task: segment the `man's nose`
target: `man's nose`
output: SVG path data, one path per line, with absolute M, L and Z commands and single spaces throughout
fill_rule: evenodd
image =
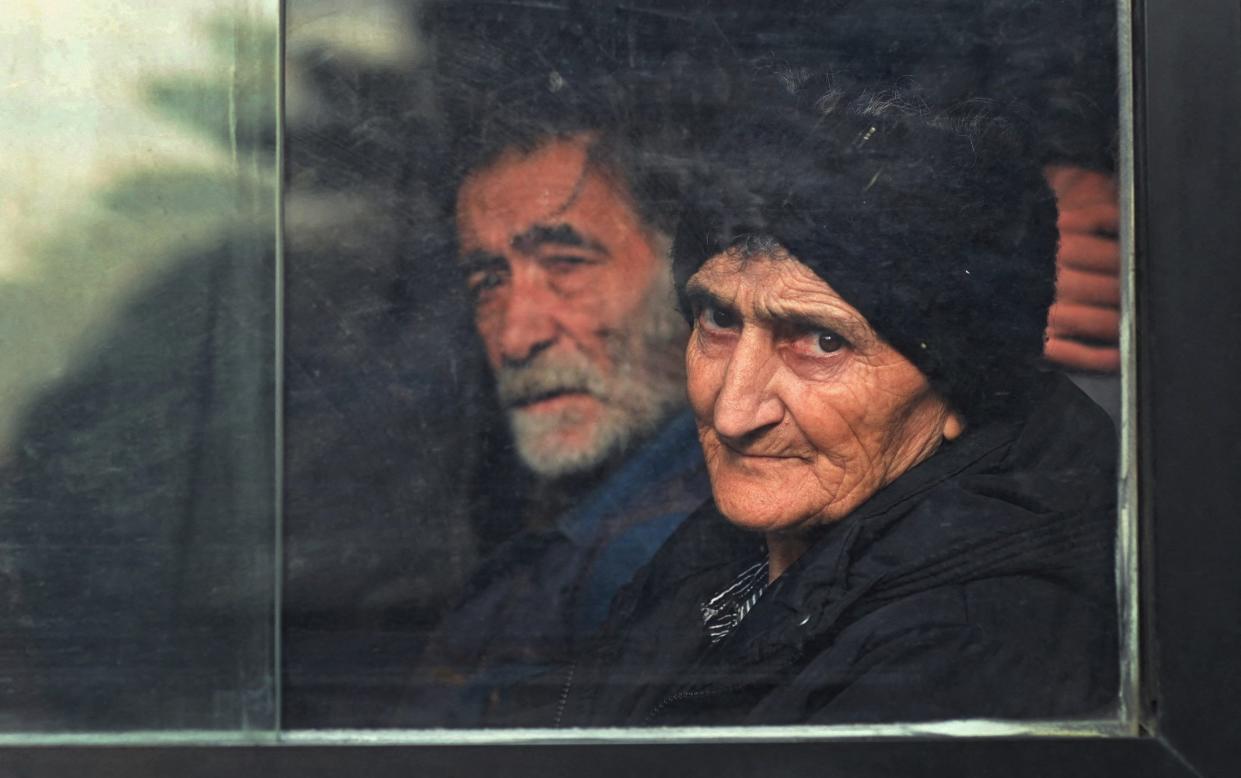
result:
M 529 362 L 539 353 L 553 345 L 560 334 L 556 316 L 556 306 L 560 303 L 541 269 L 527 267 L 516 269 L 512 277 L 512 286 L 499 339 L 501 357 L 506 364 L 519 365 Z
M 775 352 L 765 341 L 765 336 L 760 332 L 743 333 L 730 357 L 724 376 L 723 384 L 715 402 L 713 421 L 715 431 L 721 436 L 742 446 L 782 422 L 786 409 L 772 386 L 778 365 Z

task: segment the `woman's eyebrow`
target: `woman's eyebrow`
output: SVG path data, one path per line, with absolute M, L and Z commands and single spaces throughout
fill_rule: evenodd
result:
M 825 305 L 819 306 L 791 305 L 784 299 L 759 304 L 754 311 L 746 313 L 765 324 L 798 331 L 830 330 L 836 332 L 856 345 L 860 345 L 871 342 L 875 337 L 872 328 L 856 315 Z M 693 309 L 698 310 L 710 307 L 731 312 L 737 312 L 735 301 L 728 300 L 708 288 L 706 284 L 696 278 L 692 278 L 686 283 L 685 297 Z
M 866 322 L 849 313 L 827 306 L 811 308 L 797 305 L 789 305 L 783 300 L 777 300 L 760 307 L 753 315 L 767 323 L 798 331 L 830 330 L 836 332 L 856 345 L 868 342 L 873 338 L 872 330 Z
M 760 311 L 756 311 L 756 315 L 772 322 L 805 329 L 813 329 L 817 328 L 832 329 L 841 326 L 841 316 L 794 308 L 784 308 L 778 301 L 775 305 L 765 306 Z
M 685 297 L 694 309 L 713 308 L 729 311 L 733 310 L 733 304 L 727 301 L 701 284 L 692 279 L 686 284 Z

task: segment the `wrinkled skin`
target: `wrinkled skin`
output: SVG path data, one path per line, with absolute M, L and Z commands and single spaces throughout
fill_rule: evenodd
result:
M 684 400 L 682 362 L 684 324 L 676 313 L 665 238 L 643 225 L 624 186 L 587 161 L 591 137 L 581 135 L 550 140 L 528 153 L 510 151 L 468 177 L 457 195 L 457 224 L 462 262 L 475 306 L 475 319 L 523 460 L 537 474 L 550 478 L 589 471 L 649 432 Z
M 877 491 L 935 452 L 943 440 L 958 437 L 964 428 L 961 420 L 914 365 L 878 336 L 862 315 L 805 265 L 780 250 L 744 257 L 736 250 L 710 258 L 688 282 L 687 291 L 696 317 L 686 354 L 689 393 L 718 508 L 735 525 L 766 534 L 773 580 L 803 551 L 813 528 L 845 517 Z

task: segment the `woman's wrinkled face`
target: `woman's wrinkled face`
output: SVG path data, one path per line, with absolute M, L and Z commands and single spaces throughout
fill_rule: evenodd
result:
M 963 424 L 915 366 L 876 334 L 864 317 L 805 265 L 779 248 L 749 255 L 735 249 L 709 259 L 686 285 L 696 321 L 687 350 L 688 388 L 718 508 L 735 525 L 768 533 L 793 533 L 845 517 L 874 493 L 935 452 L 942 440 L 959 436 Z

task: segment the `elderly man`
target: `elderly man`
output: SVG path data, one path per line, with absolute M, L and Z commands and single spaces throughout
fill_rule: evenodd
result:
M 525 527 L 486 561 L 458 607 L 440 625 L 418 667 L 413 707 L 400 724 L 470 726 L 501 699 L 508 684 L 571 657 L 603 620 L 612 597 L 710 490 L 685 402 L 683 355 L 686 327 L 677 311 L 667 250 L 670 242 L 661 212 L 635 195 L 646 175 L 635 154 L 606 133 L 573 129 L 509 144 L 482 155 L 458 186 L 455 207 L 460 263 L 474 307 L 477 326 L 518 457 L 534 483 L 533 497 L 523 513 Z
M 675 310 L 665 234 L 643 223 L 622 176 L 590 157 L 599 140 L 582 133 L 545 139 L 530 153 L 510 146 L 482 168 L 467 176 L 458 194 L 456 214 L 462 264 L 476 311 L 476 320 L 521 459 L 538 477 L 551 480 L 588 473 L 606 464 L 648 434 L 683 403 L 681 354 L 685 331 Z

